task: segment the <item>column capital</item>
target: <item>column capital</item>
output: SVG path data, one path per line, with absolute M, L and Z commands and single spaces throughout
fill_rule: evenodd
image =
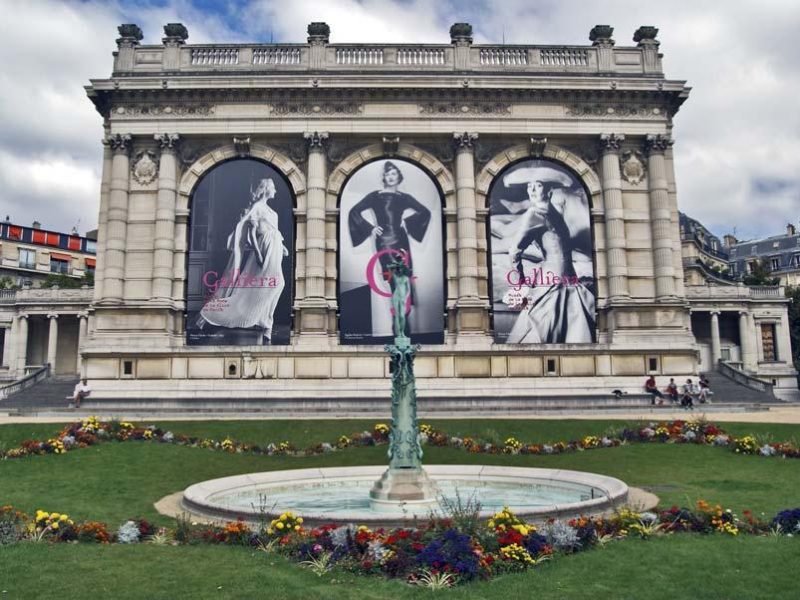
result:
M 115 154 L 128 154 L 131 148 L 132 136 L 129 134 L 114 134 L 107 136 L 106 141 Z
M 59 314 L 51 312 L 52 313 L 47 313 L 47 318 L 51 320 L 54 320 L 58 319 L 59 315 Z
M 645 139 L 645 148 L 650 155 L 655 154 L 662 154 L 674 144 L 674 141 L 671 136 L 659 134 L 648 134 Z
M 742 316 L 746 316 L 745 317 L 750 315 L 750 312 L 746 310 L 739 310 L 738 313 L 740 317 Z
M 719 310 L 711 310 L 710 313 L 711 316 L 716 316 L 718 317 L 721 313 L 721 311 Z
M 474 142 L 479 138 L 478 133 L 464 131 L 466 132 L 453 132 L 453 140 L 456 147 L 457 151 L 473 150 Z
M 314 131 L 312 132 L 308 131 L 302 134 L 307 145 L 309 152 L 315 151 L 319 152 L 323 151 L 329 137 L 329 132 L 322 132 Z
M 29 319 L 29 317 L 30 315 L 26 313 L 22 313 L 17 315 L 17 318 L 21 320 L 25 319 L 25 320 Z
M 604 133 L 599 136 L 599 145 L 602 153 L 618 153 L 620 149 L 621 145 L 625 138 L 624 134 Z
M 180 141 L 180 136 L 176 133 L 165 133 L 161 134 L 155 134 L 154 138 L 159 144 L 162 153 L 167 152 L 175 152 Z

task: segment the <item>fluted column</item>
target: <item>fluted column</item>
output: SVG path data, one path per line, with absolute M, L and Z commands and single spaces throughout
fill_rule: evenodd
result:
M 28 325 L 28 315 L 24 314 L 17 317 L 17 336 L 16 365 L 17 377 L 21 377 L 24 376 L 27 359 Z
M 12 337 L 13 319 L 11 327 L 5 327 L 4 330 L 3 342 L 2 361 L 1 366 L 9 367 L 11 365 L 10 360 L 11 359 Z
M 654 262 L 656 301 L 674 300 L 675 296 L 672 226 L 664 152 L 674 143 L 670 137 L 658 134 L 646 136 L 646 148 L 649 156 L 648 165 L 648 173 L 650 208 Z
M 100 191 L 100 202 L 98 220 L 98 237 L 96 245 L 97 259 L 94 281 L 94 300 L 97 301 L 103 298 L 104 288 L 104 270 L 106 258 L 105 253 L 107 230 L 108 205 L 109 199 L 112 162 L 113 155 L 108 139 L 108 129 L 106 126 L 106 137 L 102 140 L 103 148 L 103 161 Z
M 129 154 L 131 143 L 131 136 L 117 134 L 108 137 L 108 142 L 113 153 L 110 184 L 106 234 L 105 253 L 106 262 L 104 272 L 104 294 L 103 299 L 121 303 L 123 296 L 124 267 L 126 244 L 128 208 L 129 173 Z
M 754 333 L 751 329 L 749 315 L 747 311 L 740 311 L 739 316 L 739 330 L 742 359 L 742 365 L 745 370 L 754 370 L 756 361 L 754 350 L 756 341 Z
M 720 332 L 719 329 L 719 311 L 711 311 L 711 344 L 712 366 L 712 370 L 716 370 L 717 365 L 721 358 Z
M 158 191 L 155 219 L 153 278 L 153 298 L 162 301 L 167 301 L 172 297 L 173 269 L 173 256 L 175 245 L 175 216 L 177 181 L 177 170 L 176 147 L 180 137 L 176 134 L 161 134 L 154 137 L 160 143 L 161 152 L 159 164 Z
M 83 312 L 78 314 L 79 326 L 77 353 L 77 362 L 76 367 L 77 373 L 81 374 L 82 364 L 82 356 L 81 351 L 86 339 L 88 327 L 88 313 Z
M 454 137 L 456 148 L 455 170 L 457 209 L 457 251 L 458 261 L 459 303 L 466 299 L 473 300 L 478 299 L 478 291 L 477 280 L 478 275 L 475 182 L 474 155 L 474 143 L 479 134 L 465 132 L 461 133 L 455 132 Z
M 620 146 L 625 136 L 613 134 L 601 134 L 600 143 L 602 159 L 602 183 L 605 219 L 605 242 L 609 301 L 625 298 L 629 298 L 625 226 L 624 221 L 624 210 L 622 198 L 619 156 Z
M 56 373 L 56 364 L 58 340 L 58 315 L 54 313 L 47 314 L 49 321 L 49 330 L 47 352 L 47 361 L 51 366 L 51 373 Z

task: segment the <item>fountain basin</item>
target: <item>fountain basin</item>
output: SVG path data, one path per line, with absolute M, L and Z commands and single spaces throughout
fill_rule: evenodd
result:
M 399 525 L 428 517 L 432 510 L 441 514 L 441 508 L 432 509 L 426 503 L 398 502 L 394 507 L 384 505 L 375 511 L 370 505 L 370 489 L 386 470 L 384 466 L 370 466 L 276 471 L 234 476 L 211 480 L 190 486 L 183 492 L 182 507 L 190 512 L 206 518 L 225 520 L 243 519 L 253 523 L 289 511 L 303 517 L 308 524 L 355 522 L 368 525 Z M 481 515 L 487 518 L 505 506 L 509 506 L 517 515 L 529 521 L 541 521 L 552 517 L 567 518 L 600 514 L 626 503 L 628 498 L 628 485 L 617 479 L 597 474 L 567 470 L 474 465 L 428 465 L 424 468 L 443 496 L 453 501 L 457 493 L 464 500 L 473 496 L 482 506 Z

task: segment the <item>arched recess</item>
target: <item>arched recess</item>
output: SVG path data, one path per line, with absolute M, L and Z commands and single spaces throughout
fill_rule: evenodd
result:
M 178 184 L 176 208 L 175 237 L 173 299 L 183 304 L 186 279 L 186 261 L 187 257 L 189 206 L 192 193 L 203 176 L 212 168 L 222 163 L 242 156 L 237 151 L 232 143 L 220 147 L 204 155 L 194 162 L 182 175 Z M 294 210 L 296 228 L 295 251 L 295 301 L 304 297 L 305 247 L 304 236 L 306 227 L 299 225 L 305 221 L 306 207 L 306 180 L 304 172 L 289 158 L 275 149 L 263 144 L 255 143 L 251 145 L 249 154 L 243 157 L 261 160 L 270 164 L 286 177 L 295 195 L 296 206 Z
M 448 313 L 447 330 L 454 331 L 454 308 L 457 297 L 457 284 L 458 280 L 456 248 L 456 193 L 454 176 L 448 168 L 434 155 L 411 144 L 403 143 L 390 155 L 385 152 L 382 144 L 376 143 L 357 150 L 346 157 L 330 170 L 326 192 L 326 221 L 327 225 L 326 262 L 326 297 L 331 306 L 337 306 L 337 245 L 338 201 L 344 185 L 351 174 L 363 165 L 377 159 L 402 158 L 417 164 L 433 178 L 441 190 L 444 197 L 443 217 L 445 222 L 446 270 L 447 287 L 446 294 L 446 306 Z
M 488 281 L 488 247 L 485 235 L 486 231 L 484 226 L 487 221 L 489 211 L 487 203 L 491 185 L 497 175 L 505 168 L 511 164 L 525 158 L 536 158 L 531 155 L 529 144 L 519 144 L 510 147 L 494 156 L 476 176 L 476 202 L 479 225 L 477 229 L 478 235 L 484 237 L 479 244 L 479 275 L 483 281 Z M 591 203 L 594 234 L 594 240 L 606 239 L 603 232 L 604 208 L 601 184 L 598 175 L 587 162 L 573 152 L 553 144 L 547 144 L 540 158 L 549 159 L 563 164 L 572 170 L 581 179 L 588 191 Z M 597 259 L 599 292 L 598 298 L 604 296 L 606 270 L 604 261 L 598 255 Z M 488 288 L 485 295 L 488 299 Z

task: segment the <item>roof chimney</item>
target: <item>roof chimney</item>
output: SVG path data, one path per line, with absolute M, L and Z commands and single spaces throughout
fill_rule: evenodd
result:
M 737 239 L 734 235 L 730 234 L 725 234 L 723 238 L 724 244 L 724 246 L 729 248 L 733 246 L 738 243 Z
M 795 226 L 791 223 L 787 223 L 787 236 L 792 236 L 796 235 L 796 231 Z
M 37 221 L 33 221 L 32 226 L 33 229 L 41 229 L 41 223 Z

